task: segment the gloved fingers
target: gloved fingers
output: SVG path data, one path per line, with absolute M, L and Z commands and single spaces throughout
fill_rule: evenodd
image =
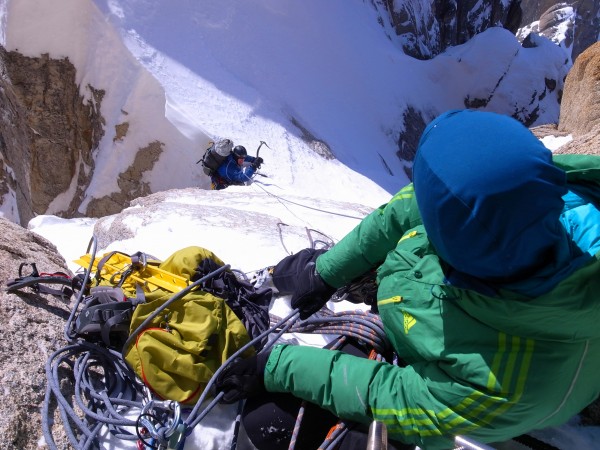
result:
M 234 372 L 236 363 L 237 363 L 242 359 L 238 358 L 226 366 L 216 379 L 214 386 L 216 393 L 224 393 L 220 400 L 221 403 L 233 403 L 242 398 L 243 394 L 244 377 Z
M 333 294 L 336 289 L 328 285 L 321 277 L 318 273 L 314 262 L 310 262 L 306 266 L 304 270 L 299 274 L 298 279 L 299 286 L 291 300 L 291 308 L 300 310 L 300 318 L 305 319 L 322 308 Z
M 328 291 L 319 295 L 305 295 L 300 297 L 292 298 L 291 305 L 292 309 L 298 309 L 300 313 L 300 319 L 304 320 L 324 307 L 327 302 L 330 298 L 332 294 L 330 295 Z
M 305 308 L 300 308 L 299 313 L 300 311 L 299 317 L 301 320 L 305 320 L 323 308 L 327 301 L 323 301 L 325 302 L 319 304 L 315 303 Z
M 264 373 L 264 369 L 269 352 L 243 359 L 238 357 L 227 365 L 217 377 L 215 381 L 215 391 L 224 393 L 219 402 L 226 403 L 232 403 L 264 391 L 264 383 L 263 379 Z
M 233 380 L 228 380 L 223 383 L 217 388 L 217 392 L 222 392 L 223 395 L 220 400 L 221 403 L 234 403 L 241 399 L 246 397 L 244 390 L 240 389 L 241 384 L 242 385 L 240 380 L 235 381 Z
M 224 390 L 220 391 L 224 393 L 219 402 L 222 403 L 226 404 L 230 404 L 235 403 L 242 399 L 246 398 L 246 394 L 245 396 L 243 392 L 241 392 L 236 389 L 222 389 Z
M 226 365 L 217 377 L 215 381 L 215 387 L 219 388 L 224 385 L 231 376 L 232 368 L 242 360 L 238 357 L 233 360 Z
M 294 293 L 298 287 L 298 279 L 299 275 L 305 268 L 308 263 L 313 262 L 322 254 L 327 251 L 324 249 L 318 249 L 308 248 L 302 250 L 295 254 L 290 255 L 284 258 L 274 267 L 272 275 L 272 281 L 280 294 L 285 295 Z

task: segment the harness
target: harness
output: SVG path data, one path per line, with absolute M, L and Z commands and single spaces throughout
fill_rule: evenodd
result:
M 229 180 L 221 176 L 215 172 L 215 174 L 211 176 L 211 190 L 219 190 L 224 189 L 230 186 L 242 186 L 245 184 L 242 182 L 237 182 Z
M 215 172 L 211 177 L 211 190 L 221 190 L 226 188 L 231 185 L 227 180 L 219 175 Z

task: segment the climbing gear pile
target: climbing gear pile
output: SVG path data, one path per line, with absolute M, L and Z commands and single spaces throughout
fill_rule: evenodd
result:
M 32 274 L 25 276 L 21 265 L 18 279 L 8 283 L 10 293 L 24 288 L 66 297 L 64 290 L 40 289 L 53 282 L 67 286 L 77 296 L 64 330 L 66 346 L 54 352 L 46 362 L 47 388 L 42 417 L 43 434 L 50 449 L 57 449 L 54 437 L 54 410 L 58 409 L 62 420 L 61 424 L 72 447 L 77 449 L 98 448 L 103 439 L 135 441 L 140 449 L 176 449 L 187 437 L 182 431 L 184 420 L 181 410 L 183 403 L 194 404 L 218 368 L 233 354 L 244 356 L 254 353 L 262 338 L 249 347 L 250 336 L 242 320 L 244 313 L 253 317 L 246 322 L 251 332 L 259 333 L 269 327 L 268 306 L 272 297 L 269 288 L 257 293 L 248 282 L 237 280 L 228 266 L 206 249 L 195 247 L 180 250 L 163 262 L 140 252 L 130 256 L 116 251 L 96 259 L 96 241 L 93 237 L 86 254 L 76 262 L 88 268 L 75 284 L 68 276 L 40 274 L 34 264 Z

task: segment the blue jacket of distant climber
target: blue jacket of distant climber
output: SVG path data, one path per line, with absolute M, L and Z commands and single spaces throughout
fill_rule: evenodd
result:
M 385 331 L 405 367 L 365 359 L 330 350 L 294 345 L 277 345 L 270 354 L 264 374 L 265 388 L 271 392 L 287 392 L 330 410 L 340 418 L 370 424 L 374 419 L 386 424 L 389 438 L 429 449 L 451 449 L 455 435 L 466 435 L 483 442 L 499 442 L 533 430 L 564 423 L 599 396 L 600 358 L 600 157 L 580 155 L 552 155 L 528 129 L 508 116 L 468 110 L 447 112 L 429 124 L 422 136 L 414 162 L 414 183 L 405 187 L 388 202 L 363 219 L 359 225 L 316 261 L 317 270 L 325 282 L 337 289 L 376 266 L 378 283 L 377 302 Z
M 234 155 L 230 154 L 217 171 L 218 176 L 231 185 L 239 185 L 244 184 L 252 180 L 252 177 L 255 172 L 255 168 L 249 164 L 254 162 L 256 158 L 247 154 L 244 160 L 244 165 L 239 165 L 236 160 Z

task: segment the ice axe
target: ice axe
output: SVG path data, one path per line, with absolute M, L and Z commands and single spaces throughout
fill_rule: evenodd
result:
M 260 144 L 257 149 L 256 153 L 256 157 L 260 156 L 259 155 L 259 152 L 262 146 L 263 145 L 264 145 L 269 148 L 270 148 L 266 142 L 264 141 L 260 141 Z

